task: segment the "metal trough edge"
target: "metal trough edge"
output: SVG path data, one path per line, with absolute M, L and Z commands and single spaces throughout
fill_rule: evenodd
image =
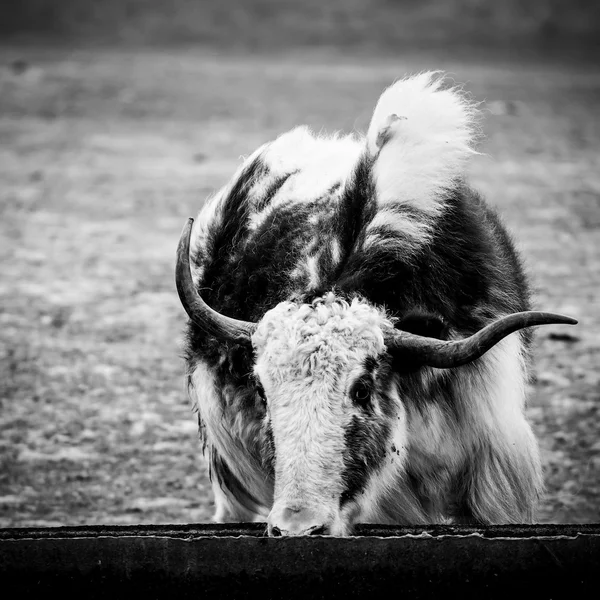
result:
M 322 537 L 266 538 L 264 524 L 199 525 L 97 526 L 46 528 L 0 529 L 0 592 L 3 598 L 35 598 L 55 591 L 63 597 L 94 598 L 141 596 L 179 598 L 251 598 L 346 598 L 389 593 L 398 598 L 436 598 L 446 595 L 483 598 L 505 598 L 510 593 L 535 598 L 595 597 L 600 586 L 600 525 L 520 525 L 481 527 L 411 527 L 359 526 L 355 536 L 347 538 Z

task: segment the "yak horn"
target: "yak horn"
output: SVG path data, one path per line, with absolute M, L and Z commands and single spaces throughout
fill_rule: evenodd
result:
M 256 327 L 255 323 L 234 319 L 221 314 L 214 310 L 205 303 L 200 295 L 196 290 L 192 278 L 190 263 L 190 240 L 194 218 L 189 218 L 183 229 L 179 242 L 177 252 L 176 275 L 176 284 L 179 297 L 183 306 L 191 320 L 204 331 L 217 338 L 237 343 L 248 343 Z
M 479 358 L 501 340 L 510 334 L 521 329 L 533 326 L 553 324 L 577 324 L 577 320 L 563 315 L 544 312 L 526 311 L 506 316 L 488 325 L 468 338 L 456 341 L 447 341 L 424 337 L 396 330 L 391 337 L 385 340 L 389 350 L 394 353 L 401 352 L 422 365 L 440 368 L 449 368 L 461 366 Z

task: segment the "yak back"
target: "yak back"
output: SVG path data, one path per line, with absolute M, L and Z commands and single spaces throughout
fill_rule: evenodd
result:
M 386 309 L 389 316 L 401 318 L 414 311 L 436 315 L 460 335 L 469 335 L 500 315 L 529 309 L 529 293 L 523 269 L 510 237 L 497 215 L 477 193 L 460 181 L 443 199 L 444 208 L 434 220 L 413 206 L 398 204 L 392 216 L 397 226 L 387 227 L 384 218 L 377 227 L 368 229 L 379 211 L 372 175 L 373 160 L 365 152 L 355 164 L 349 177 L 330 186 L 325 193 L 313 198 L 286 196 L 292 180 L 302 176 L 301 171 L 273 175 L 258 153 L 244 168 L 221 200 L 219 217 L 206 224 L 206 242 L 198 247 L 192 260 L 202 273 L 197 285 L 207 303 L 216 310 L 231 317 L 256 322 L 270 309 L 285 300 L 307 302 L 331 290 L 346 298 L 359 295 Z M 188 360 L 200 356 L 213 362 L 223 352 L 219 345 L 190 322 L 187 349 Z M 415 240 L 412 230 L 421 221 L 428 223 L 428 235 Z M 397 225 L 403 218 L 410 226 L 406 233 Z M 249 365 L 239 365 L 244 372 Z

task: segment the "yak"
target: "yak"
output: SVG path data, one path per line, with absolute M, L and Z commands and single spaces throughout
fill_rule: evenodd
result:
M 577 322 L 562 315 L 532 311 L 527 277 L 512 241 L 498 215 L 466 181 L 465 170 L 478 136 L 478 109 L 470 97 L 438 73 L 423 73 L 394 82 L 379 98 L 366 135 L 315 135 L 306 127 L 298 127 L 261 146 L 245 160 L 229 182 L 204 204 L 197 219 L 186 223 L 178 246 L 176 276 L 178 293 L 189 318 L 185 340 L 188 391 L 196 408 L 215 499 L 215 521 L 267 521 L 270 536 L 313 535 L 350 535 L 356 523 L 398 524 L 531 522 L 543 485 L 538 445 L 523 411 L 531 360 L 531 325 Z

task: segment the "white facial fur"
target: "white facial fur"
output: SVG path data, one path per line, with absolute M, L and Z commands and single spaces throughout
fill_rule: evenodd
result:
M 312 305 L 283 302 L 267 313 L 252 338 L 256 354 L 255 375 L 264 387 L 276 451 L 275 464 L 275 497 L 272 515 L 286 507 L 293 510 L 308 509 L 317 513 L 334 534 L 344 534 L 350 525 L 349 520 L 358 513 L 356 503 L 352 503 L 353 511 L 345 510 L 343 517 L 340 511 L 340 498 L 345 489 L 343 475 L 348 451 L 345 434 L 353 419 L 364 419 L 361 408 L 354 405 L 349 396 L 350 387 L 365 373 L 364 363 L 368 357 L 376 358 L 385 351 L 382 328 L 393 327 L 382 313 L 365 302 L 354 300 L 349 304 L 329 294 L 323 301 Z M 373 397 L 371 417 L 385 421 L 386 417 Z M 398 400 L 397 412 L 403 417 L 394 420 L 404 430 L 404 412 Z M 405 444 L 397 440 L 398 447 L 403 448 Z

